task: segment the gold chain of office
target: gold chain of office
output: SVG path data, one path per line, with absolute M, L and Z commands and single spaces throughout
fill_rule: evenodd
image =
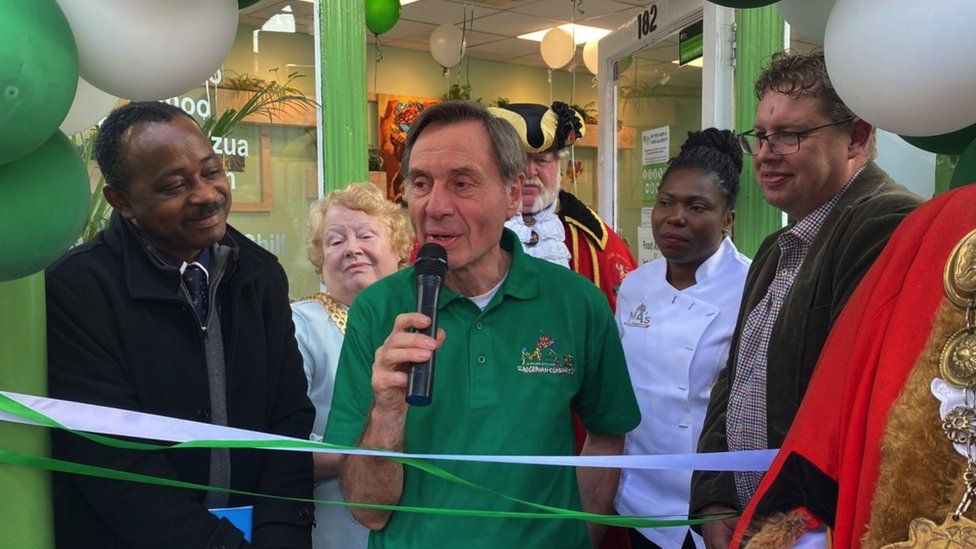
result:
M 345 335 L 346 327 L 348 316 L 348 308 L 337 299 L 326 293 L 318 292 L 313 297 L 323 305 L 332 321 L 337 327 L 341 334 Z

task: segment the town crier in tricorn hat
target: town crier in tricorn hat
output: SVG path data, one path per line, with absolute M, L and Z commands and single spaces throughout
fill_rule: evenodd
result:
M 526 180 L 522 195 L 522 209 L 505 224 L 518 235 L 527 253 L 536 257 L 566 266 L 588 278 L 604 291 L 611 306 L 615 307 L 617 292 L 624 277 L 637 266 L 624 241 L 594 212 L 572 194 L 561 189 L 561 158 L 572 144 L 585 135 L 585 123 L 582 116 L 566 104 L 556 101 L 549 107 L 538 104 L 518 103 L 499 108 L 490 108 L 492 114 L 509 122 L 521 137 L 526 154 Z

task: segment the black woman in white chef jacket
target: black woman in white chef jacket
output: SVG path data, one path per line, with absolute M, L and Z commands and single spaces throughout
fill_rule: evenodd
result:
M 743 156 L 732 132 L 711 128 L 690 134 L 679 155 L 671 160 L 664 174 L 652 215 L 653 237 L 663 256 L 638 268 L 625 279 L 619 293 L 616 316 L 632 381 L 643 419 L 639 427 L 626 436 L 626 454 L 694 453 L 706 411 L 711 388 L 720 370 L 725 366 L 750 260 L 738 252 L 730 239 Z M 620 514 L 688 516 L 691 471 L 623 470 L 615 506 Z M 704 547 L 702 540 L 687 527 L 635 530 L 630 533 L 633 548 L 681 548 Z

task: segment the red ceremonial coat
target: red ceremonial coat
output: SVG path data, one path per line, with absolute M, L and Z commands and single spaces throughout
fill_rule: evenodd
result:
M 615 310 L 617 295 L 621 284 L 626 275 L 638 267 L 625 242 L 611 229 L 596 214 L 570 193 L 561 190 L 559 197 L 560 208 L 557 214 L 564 226 L 566 233 L 565 242 L 571 254 L 570 266 L 572 270 L 588 278 L 604 292 L 607 297 L 611 310 Z

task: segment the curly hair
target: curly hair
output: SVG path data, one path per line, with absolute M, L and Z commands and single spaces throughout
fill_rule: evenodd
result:
M 662 182 L 667 180 L 672 172 L 679 169 L 691 169 L 703 172 L 712 177 L 721 189 L 728 209 L 734 210 L 739 188 L 739 179 L 743 164 L 743 154 L 738 144 L 734 133 L 728 130 L 721 130 L 714 128 L 708 128 L 697 132 L 689 132 L 678 156 L 670 160 L 669 164 L 662 177 Z
M 839 97 L 832 84 L 828 74 L 823 51 L 815 51 L 809 54 L 804 54 L 788 51 L 774 53 L 768 67 L 761 73 L 754 85 L 754 93 L 760 101 L 767 91 L 774 91 L 793 97 L 808 96 L 820 99 L 825 108 L 825 112 L 833 121 L 856 116 Z
M 755 96 L 761 101 L 766 92 L 773 91 L 795 98 L 806 96 L 819 99 L 824 109 L 824 113 L 831 121 L 837 121 L 858 116 L 841 99 L 834 88 L 827 71 L 824 52 L 820 50 L 805 54 L 790 51 L 776 52 L 771 58 L 769 66 L 765 68 L 756 81 L 754 87 Z M 873 132 L 866 152 L 869 159 L 876 158 L 876 140 Z
M 107 184 L 119 190 L 125 190 L 128 186 L 128 166 L 124 163 L 123 140 L 127 130 L 140 123 L 157 122 L 169 122 L 181 116 L 193 121 L 192 117 L 178 107 L 165 103 L 153 101 L 131 102 L 112 111 L 100 126 L 94 145 L 94 155 Z
M 361 211 L 381 221 L 388 229 L 390 241 L 397 256 L 398 265 L 402 267 L 409 259 L 413 234 L 406 212 L 398 205 L 386 199 L 383 192 L 372 183 L 352 183 L 345 188 L 330 192 L 327 196 L 315 202 L 310 206 L 308 222 L 307 244 L 306 255 L 320 277 L 324 260 L 322 248 L 325 217 L 331 207 L 338 206 L 357 211 Z

